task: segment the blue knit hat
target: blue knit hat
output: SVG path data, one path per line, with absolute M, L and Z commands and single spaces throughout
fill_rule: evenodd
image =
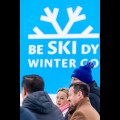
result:
M 95 67 L 93 66 L 95 65 L 91 62 L 86 62 L 88 63 L 84 66 L 81 66 L 77 69 L 74 70 L 71 76 L 71 79 L 73 77 L 77 78 L 81 81 L 88 84 L 92 82 L 92 79 L 91 68 Z

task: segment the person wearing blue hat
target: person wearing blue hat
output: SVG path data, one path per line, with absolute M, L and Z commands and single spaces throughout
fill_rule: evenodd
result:
M 92 62 L 87 62 L 87 64 L 83 66 L 81 66 L 73 71 L 71 77 L 72 78 L 71 83 L 82 82 L 88 84 L 90 88 L 90 93 L 89 98 L 92 105 L 100 115 L 100 88 L 97 84 L 95 80 L 93 80 L 91 69 L 95 66 L 94 65 Z
M 94 65 L 92 62 L 87 62 L 87 64 L 83 66 L 81 66 L 73 71 L 71 76 L 72 80 L 71 79 L 71 84 L 78 82 L 82 82 L 87 84 L 88 86 L 89 84 L 90 90 L 89 97 L 91 105 L 94 107 L 92 108 L 96 108 L 95 109 L 100 115 L 100 88 L 97 84 L 95 80 L 93 80 L 91 69 L 95 66 Z M 70 108 L 66 114 L 65 119 L 66 120 L 68 120 L 68 115 Z

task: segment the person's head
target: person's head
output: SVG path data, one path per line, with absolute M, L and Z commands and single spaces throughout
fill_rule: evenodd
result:
M 71 84 L 69 88 L 69 93 L 68 100 L 71 106 L 75 106 L 80 100 L 86 97 L 89 97 L 89 93 L 90 89 L 88 85 L 82 82 L 78 82 Z
M 56 103 L 58 107 L 62 107 L 67 104 L 68 104 L 68 100 L 67 102 L 68 96 L 68 89 L 64 88 L 62 88 L 58 90 L 56 99 Z
M 71 79 L 71 83 L 79 82 L 83 82 L 87 84 L 90 84 L 91 83 L 93 78 L 92 77 L 91 70 L 94 66 L 95 65 L 91 62 L 87 62 L 87 64 L 83 66 L 81 66 L 73 71 L 72 76 L 71 74 L 72 81 Z
M 42 77 L 38 75 L 34 74 L 30 74 L 32 75 L 27 75 L 23 76 L 22 87 L 22 94 L 23 100 L 28 94 L 38 91 L 43 91 L 44 89 L 44 81 Z

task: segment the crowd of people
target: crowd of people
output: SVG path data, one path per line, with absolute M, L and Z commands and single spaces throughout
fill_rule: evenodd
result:
M 87 64 L 78 68 L 74 70 L 71 76 L 71 84 L 70 82 L 69 88 L 61 88 L 57 90 L 56 100 L 56 104 L 55 105 L 46 91 L 45 93 L 44 86 L 44 79 L 39 75 L 34 74 L 23 76 L 22 87 L 22 96 L 23 100 L 22 102 L 22 106 L 20 106 L 20 120 L 100 120 L 100 88 L 97 84 L 95 80 L 93 80 L 91 69 L 95 66 L 92 62 L 87 62 Z

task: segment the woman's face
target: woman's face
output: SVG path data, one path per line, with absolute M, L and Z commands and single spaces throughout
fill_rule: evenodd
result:
M 61 91 L 60 90 L 57 94 L 56 101 L 56 103 L 58 107 L 62 107 L 68 103 L 67 98 L 67 94 L 65 92 Z

